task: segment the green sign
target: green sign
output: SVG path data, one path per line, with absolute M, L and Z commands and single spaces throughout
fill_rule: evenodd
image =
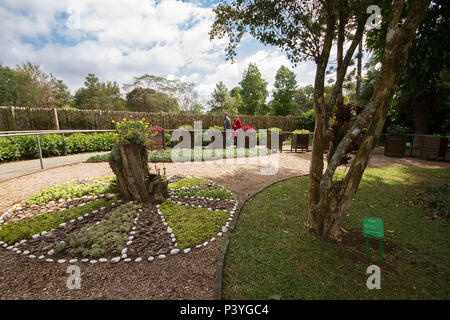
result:
M 382 219 L 378 218 L 363 218 L 363 233 L 364 237 L 371 237 L 379 239 L 382 239 L 384 236 L 384 227 Z

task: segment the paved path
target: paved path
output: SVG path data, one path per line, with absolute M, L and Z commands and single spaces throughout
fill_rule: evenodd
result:
M 2 164 L 0 164 L 0 181 L 3 181 L 15 178 L 29 174 L 38 172 L 42 171 L 39 159 L 29 160 L 19 161 Z M 96 152 L 92 153 L 85 153 L 65 156 L 46 158 L 43 159 L 44 170 L 47 169 L 54 168 L 70 164 L 79 163 L 85 161 L 92 156 L 107 153 L 105 152 Z

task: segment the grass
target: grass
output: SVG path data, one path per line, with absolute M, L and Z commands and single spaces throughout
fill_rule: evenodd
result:
M 184 178 L 177 181 L 169 184 L 168 187 L 170 189 L 180 189 L 184 187 L 186 188 L 190 188 L 196 186 L 206 185 L 210 184 L 210 182 L 206 180 L 199 178 L 194 177 L 190 178 Z
M 186 196 L 190 197 L 193 196 L 198 197 L 226 199 L 235 199 L 235 196 L 227 191 L 226 189 L 220 188 L 205 188 L 207 189 L 197 190 L 181 190 L 177 192 L 178 197 L 179 196 Z
M 133 220 L 136 216 L 138 211 L 142 206 L 129 202 L 121 206 L 106 214 L 104 219 L 98 224 L 85 226 L 80 231 L 69 235 L 66 242 L 58 247 L 58 251 L 62 252 L 66 252 L 73 256 L 78 256 L 96 258 L 103 257 L 107 254 L 119 254 L 126 245 L 130 231 L 133 225 Z
M 192 161 L 195 159 L 202 159 L 203 161 L 227 158 L 254 157 L 254 156 L 270 154 L 272 152 L 267 149 L 256 148 L 250 149 L 235 149 L 233 148 L 229 150 L 223 149 L 210 150 L 206 149 L 199 150 L 189 149 L 181 149 L 176 153 L 177 161 L 181 162 Z M 168 149 L 151 152 L 149 154 L 149 162 L 172 162 L 172 148 L 166 148 Z M 86 162 L 108 162 L 110 154 L 95 155 L 89 158 Z
M 45 203 L 51 201 L 55 201 L 61 199 L 68 199 L 77 197 L 81 197 L 85 195 L 98 195 L 103 193 L 108 192 L 109 188 L 101 185 L 102 184 L 78 184 L 75 182 L 66 182 L 64 183 L 50 186 L 45 188 L 38 193 L 32 195 L 25 203 L 29 205 Z
M 69 221 L 83 215 L 107 206 L 116 200 L 114 200 L 104 200 L 92 201 L 81 207 L 75 207 L 54 212 L 40 214 L 33 217 L 10 222 L 1 228 L 0 233 L 0 239 L 9 244 L 13 244 L 24 239 L 30 239 L 35 234 L 50 230 L 59 226 L 61 223 Z
M 228 212 L 223 210 L 218 211 L 208 210 L 204 208 L 190 207 L 176 204 L 168 199 L 160 207 L 169 226 L 177 238 L 178 248 L 182 249 L 194 246 L 200 244 L 205 241 L 209 241 L 210 238 L 215 236 L 216 234 L 227 221 Z
M 384 244 L 391 244 L 384 249 L 384 263 L 380 262 L 378 249 L 372 249 L 370 261 L 366 258 L 363 238 L 357 238 L 353 245 L 344 246 L 318 240 L 306 231 L 308 177 L 295 178 L 275 184 L 248 201 L 242 209 L 235 231 L 231 235 L 225 262 L 223 280 L 223 299 L 266 299 L 272 296 L 278 296 L 282 299 L 450 299 L 450 235 L 448 227 L 443 220 L 429 218 L 423 205 L 418 204 L 417 199 L 424 190 L 425 183 L 449 181 L 450 169 L 436 169 L 391 167 L 367 169 L 361 182 L 359 190 L 355 196 L 349 216 L 345 219 L 344 228 L 355 235 L 361 235 L 362 217 L 378 217 L 384 219 L 385 231 Z M 366 270 L 372 263 L 381 267 L 381 290 L 369 290 L 366 286 L 367 277 Z M 345 172 L 339 171 L 338 176 L 342 177 Z

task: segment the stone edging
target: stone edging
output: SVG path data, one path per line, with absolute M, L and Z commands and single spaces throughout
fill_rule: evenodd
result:
M 230 239 L 228 237 L 221 250 L 220 255 L 218 258 L 216 266 L 216 272 L 214 285 L 213 300 L 222 300 L 222 287 L 223 267 L 225 260 L 226 253 L 228 248 Z M 231 224 L 229 232 L 231 233 L 235 230 L 235 225 L 239 217 L 241 210 L 248 200 L 252 199 L 261 192 L 275 184 L 291 179 L 310 175 L 308 173 L 286 178 L 273 182 L 259 190 L 254 193 L 248 197 L 241 203 Z

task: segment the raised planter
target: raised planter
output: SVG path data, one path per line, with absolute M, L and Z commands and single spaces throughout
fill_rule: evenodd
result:
M 164 130 L 155 130 L 156 134 L 151 138 L 150 145 L 149 147 L 151 151 L 155 151 L 164 149 L 166 148 L 166 144 Z
M 308 150 L 309 144 L 309 134 L 299 134 L 293 133 L 291 147 L 291 151 L 294 149 L 296 153 L 299 148 L 302 151 L 310 151 Z
M 407 136 L 399 135 L 388 135 L 386 137 L 384 151 L 384 155 L 389 156 L 404 157 L 405 155 L 406 148 Z
M 445 159 L 445 154 L 446 150 L 445 148 L 448 142 L 448 138 L 434 137 L 426 136 L 423 138 L 423 142 L 420 156 L 422 159 L 429 160 L 436 160 L 439 158 Z

